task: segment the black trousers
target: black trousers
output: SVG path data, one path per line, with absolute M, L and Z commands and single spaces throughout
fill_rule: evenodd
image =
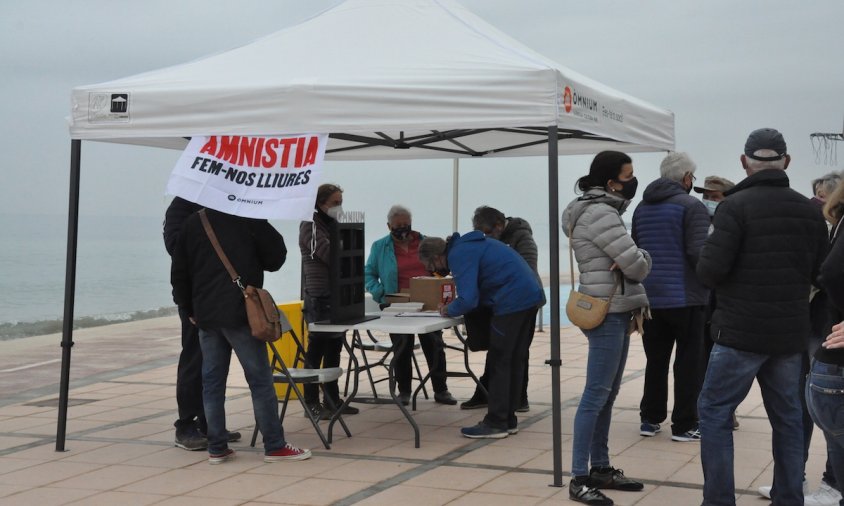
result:
M 308 337 L 308 343 L 305 355 L 305 359 L 308 367 L 317 368 L 324 368 L 339 367 L 342 347 L 345 336 L 345 332 L 311 332 Z M 328 319 L 330 315 L 330 308 L 327 297 L 312 297 L 305 295 L 304 312 L 305 320 L 309 323 Z M 307 404 L 319 404 L 319 396 L 320 384 L 306 383 L 304 387 L 304 396 Z M 325 391 L 335 405 L 339 405 L 339 386 L 337 381 L 325 383 Z
M 690 307 L 651 310 L 652 319 L 644 321 L 644 331 L 643 342 L 647 360 L 643 395 L 640 405 L 640 420 L 652 423 L 661 423 L 667 418 L 668 386 L 668 372 L 675 343 L 676 351 L 673 369 L 674 379 L 674 405 L 671 417 L 673 434 L 678 435 L 696 427 L 698 422 L 697 403 L 703 380 L 706 362 L 704 351 L 704 328 L 706 317 L 706 306 L 688 306 Z
M 181 335 L 182 347 L 177 368 L 176 397 L 178 409 L 178 419 L 174 424 L 178 433 L 187 430 L 195 424 L 203 433 L 207 433 L 207 425 L 204 413 L 203 403 L 202 368 L 202 355 L 199 342 L 198 329 L 194 324 L 190 322 L 189 317 L 184 311 L 178 310 L 181 322 Z
M 528 344 L 528 349 L 525 354 L 524 365 L 524 374 L 522 391 L 520 399 L 519 406 L 526 405 L 528 401 L 527 391 L 529 378 L 529 348 L 534 337 L 535 327 L 535 324 L 531 327 Z M 485 368 L 483 374 L 478 378 L 481 385 L 488 390 L 489 386 L 488 372 L 490 365 L 490 358 L 488 353 L 485 362 Z M 476 399 L 487 399 L 487 397 L 481 389 L 482 388 L 476 386 L 475 392 L 472 397 Z
M 490 345 L 487 357 L 487 370 L 489 385 L 488 411 L 483 423 L 497 429 L 515 428 L 517 424 L 516 410 L 519 406 L 523 388 L 526 359 L 531 340 L 530 337 L 534 327 L 537 308 L 531 308 L 527 310 L 501 315 L 493 315 L 491 325 Z
M 419 334 L 419 341 L 431 374 L 430 378 L 435 393 L 447 391 L 446 374 L 446 366 L 445 347 L 442 336 L 442 330 L 429 333 Z M 395 362 L 395 375 L 399 393 L 411 393 L 412 369 L 412 361 L 413 345 L 404 347 L 401 354 L 395 354 L 393 358 Z M 404 340 L 412 340 L 415 336 L 408 334 L 390 334 L 390 338 L 393 343 L 393 350 L 397 349 L 398 343 Z

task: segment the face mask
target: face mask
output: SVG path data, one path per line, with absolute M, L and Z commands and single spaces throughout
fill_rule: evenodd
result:
M 621 190 L 615 191 L 628 201 L 635 197 L 638 184 L 638 180 L 634 177 L 628 181 L 620 181 L 616 180 L 617 183 L 622 185 Z
M 336 206 L 330 208 L 326 210 L 326 214 L 330 217 L 335 220 L 338 220 L 339 217 L 343 212 L 342 206 Z
M 720 202 L 709 200 L 704 200 L 701 202 L 703 202 L 707 209 L 709 216 L 714 216 L 715 212 L 716 209 Z
M 398 227 L 390 231 L 391 235 L 396 239 L 400 241 L 403 241 L 407 239 L 411 232 L 411 226 L 406 226 L 404 227 Z

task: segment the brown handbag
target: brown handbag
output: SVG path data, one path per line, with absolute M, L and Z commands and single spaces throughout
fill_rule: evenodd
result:
M 618 281 L 617 277 L 610 296 L 606 300 L 578 292 L 575 288 L 574 280 L 573 251 L 571 243 L 573 231 L 573 223 L 569 228 L 569 244 L 571 291 L 566 306 L 566 314 L 569 320 L 578 327 L 584 330 L 589 330 L 597 327 L 602 324 L 608 312 L 614 294 L 618 285 Z
M 256 339 L 267 342 L 273 342 L 281 338 L 281 328 L 279 311 L 271 295 L 267 290 L 249 285 L 244 287 L 239 276 L 224 253 L 207 217 L 205 209 L 201 209 L 199 213 L 203 226 L 217 254 L 234 282 L 243 292 L 247 318 L 251 333 Z

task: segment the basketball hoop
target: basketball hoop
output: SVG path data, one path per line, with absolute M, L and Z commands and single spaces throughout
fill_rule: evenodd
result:
M 837 141 L 844 141 L 844 128 L 842 128 L 842 133 L 822 133 L 818 132 L 810 134 L 810 138 L 815 156 L 815 163 L 819 165 L 822 163 L 829 166 L 833 165 L 837 165 Z

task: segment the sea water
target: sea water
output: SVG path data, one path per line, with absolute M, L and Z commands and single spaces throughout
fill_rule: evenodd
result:
M 169 277 L 170 260 L 162 241 L 162 217 L 81 216 L 79 221 L 74 318 L 83 325 L 94 325 L 174 313 Z M 67 216 L 58 216 L 2 214 L 0 221 L 0 294 L 0 339 L 56 332 L 60 331 L 64 307 L 67 239 Z M 287 261 L 280 271 L 266 274 L 265 286 L 278 302 L 299 299 L 301 258 L 298 247 L 298 222 L 284 221 L 270 221 L 284 236 L 288 251 Z M 545 304 L 543 318 L 546 325 L 550 322 L 550 304 Z M 547 248 L 540 246 L 540 260 L 547 263 Z M 380 237 L 367 237 L 369 244 Z M 568 292 L 562 287 L 562 296 Z

